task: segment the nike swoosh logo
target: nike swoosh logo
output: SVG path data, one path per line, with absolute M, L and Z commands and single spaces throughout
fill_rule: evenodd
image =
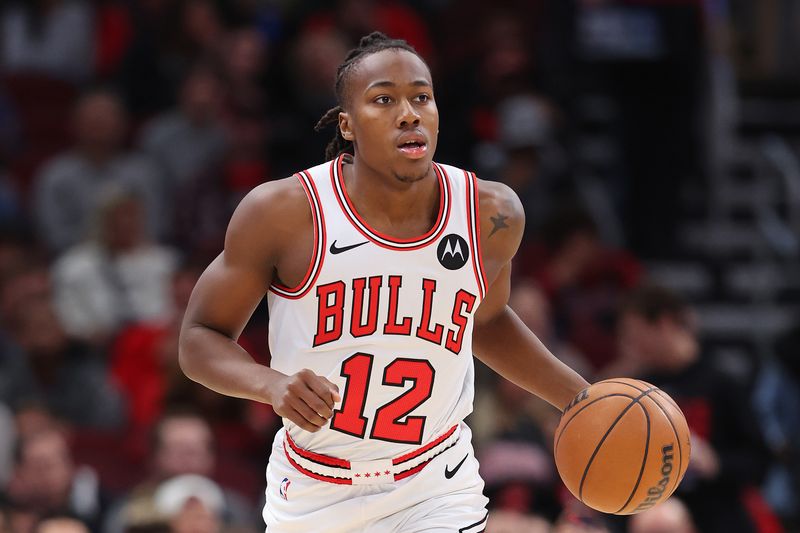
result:
M 368 243 L 368 241 L 366 241 L 347 246 L 339 247 L 336 246 L 336 240 L 331 244 L 331 245 L 329 250 L 331 254 L 339 254 Z
M 447 479 L 449 479 L 453 477 L 463 464 L 467 458 L 469 454 L 465 455 L 463 459 L 451 470 L 449 468 L 446 464 L 445 468 L 445 472 L 444 474 Z

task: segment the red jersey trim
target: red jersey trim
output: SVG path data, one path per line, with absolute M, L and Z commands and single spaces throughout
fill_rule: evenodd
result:
M 464 171 L 467 184 L 467 210 L 468 216 L 470 244 L 474 252 L 473 267 L 480 292 L 481 301 L 485 296 L 487 291 L 487 284 L 482 261 L 482 255 L 480 233 L 480 223 L 479 200 L 477 178 L 474 173 Z
M 306 170 L 295 175 L 299 180 L 308 198 L 311 209 L 314 232 L 314 244 L 312 258 L 307 271 L 302 281 L 296 286 L 292 288 L 287 287 L 277 282 L 273 282 L 269 288 L 270 292 L 289 299 L 298 299 L 304 296 L 314 284 L 321 270 L 324 259 L 324 251 L 326 244 L 326 238 L 324 216 L 318 192 L 311 176 Z
M 358 231 L 369 240 L 382 247 L 394 250 L 416 250 L 435 242 L 444 230 L 447 225 L 450 213 L 451 195 L 449 180 L 446 173 L 438 164 L 433 163 L 434 169 L 439 182 L 440 198 L 439 211 L 436 222 L 428 232 L 421 236 L 410 239 L 398 239 L 381 233 L 371 228 L 360 216 L 355 209 L 348 195 L 344 185 L 342 169 L 343 155 L 332 161 L 330 171 L 331 179 L 336 198 L 345 216 Z

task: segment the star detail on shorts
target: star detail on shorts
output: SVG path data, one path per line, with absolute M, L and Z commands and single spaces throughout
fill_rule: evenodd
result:
M 361 474 L 357 473 L 356 472 L 355 477 L 361 477 Z
M 389 469 L 388 471 L 387 469 L 384 473 L 387 475 L 391 474 L 390 473 Z
M 371 474 L 370 473 L 366 473 L 365 476 L 366 477 L 371 477 Z
M 373 474 L 377 477 L 378 477 L 382 474 L 380 472 L 376 472 Z

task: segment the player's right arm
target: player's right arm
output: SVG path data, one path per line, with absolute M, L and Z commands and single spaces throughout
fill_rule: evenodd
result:
M 276 413 L 308 431 L 317 431 L 331 417 L 334 404 L 339 399 L 338 388 L 326 379 L 306 369 L 288 376 L 257 362 L 236 342 L 259 302 L 265 295 L 276 272 L 280 275 L 282 266 L 290 276 L 293 257 L 297 257 L 298 237 L 305 228 L 311 235 L 312 225 L 310 208 L 302 187 L 295 177 L 260 185 L 246 196 L 233 214 L 225 238 L 224 250 L 208 267 L 200 277 L 191 295 L 181 328 L 179 346 L 180 367 L 189 378 L 223 394 L 271 404 Z

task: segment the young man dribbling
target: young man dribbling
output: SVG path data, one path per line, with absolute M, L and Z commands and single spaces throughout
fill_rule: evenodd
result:
M 181 333 L 180 363 L 187 376 L 221 393 L 271 404 L 285 422 L 274 442 L 267 473 L 268 483 L 264 516 L 269 533 L 324 531 L 478 532 L 486 528 L 486 500 L 464 418 L 470 413 L 474 396 L 472 353 L 497 372 L 561 409 L 589 383 L 554 357 L 507 307 L 511 264 L 524 228 L 524 212 L 515 193 L 500 183 L 478 180 L 472 173 L 433 162 L 439 123 L 430 70 L 409 44 L 375 32 L 363 38 L 338 69 L 335 88 L 340 105 L 326 113 L 318 125 L 338 124 L 324 163 L 288 178 L 260 185 L 243 200 L 230 221 L 224 249 L 201 277 L 190 300 Z M 235 342 L 263 295 L 269 295 L 271 367 L 259 365 Z

